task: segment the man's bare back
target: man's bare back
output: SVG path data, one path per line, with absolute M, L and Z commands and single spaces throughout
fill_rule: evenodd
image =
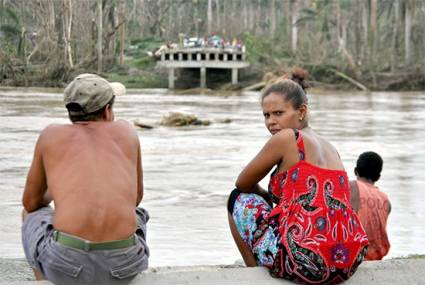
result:
M 137 170 L 140 163 L 139 144 L 136 132 L 130 124 L 124 121 L 110 122 L 94 121 L 90 122 L 79 122 L 72 125 L 51 125 L 43 131 L 37 144 L 36 150 L 42 158 L 42 165 L 38 165 L 35 160 L 33 167 L 44 167 L 47 180 L 47 190 L 55 202 L 54 228 L 62 232 L 72 234 L 91 241 L 102 241 L 124 239 L 134 233 L 136 226 L 134 209 L 141 200 L 141 185 L 136 185 L 136 181 L 142 182 L 141 172 Z
M 137 133 L 129 122 L 114 120 L 113 104 L 116 96 L 125 94 L 125 87 L 119 83 L 111 83 L 96 74 L 80 74 L 64 89 L 64 102 L 72 124 L 47 126 L 42 132 L 36 144 L 32 163 L 27 178 L 22 200 L 24 208 L 23 214 L 22 237 L 23 248 L 28 262 L 33 269 L 37 280 L 46 278 L 56 284 L 109 284 L 121 279 L 131 280 L 135 275 L 148 267 L 149 250 L 146 241 L 146 224 L 150 218 L 146 210 L 138 206 L 143 196 L 143 182 L 140 144 Z M 49 205 L 53 201 L 54 211 Z

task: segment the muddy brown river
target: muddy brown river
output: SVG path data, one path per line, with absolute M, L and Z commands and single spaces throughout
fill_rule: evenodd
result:
M 115 117 L 131 121 L 138 120 L 158 127 L 151 130 L 138 129 L 143 157 L 145 195 L 142 204 L 150 213 L 151 219 L 148 225 L 148 240 L 151 250 L 150 266 L 229 264 L 240 258 L 228 229 L 225 202 L 238 174 L 268 139 L 269 135 L 264 126 L 259 101 L 259 93 L 253 92 L 204 95 L 180 95 L 171 93 L 166 90 L 130 90 L 128 95 L 117 98 L 115 106 Z M 350 178 L 354 178 L 353 169 L 357 157 L 362 151 L 371 150 L 378 152 L 384 158 L 384 168 L 381 179 L 377 184 L 390 197 L 392 208 L 388 228 L 391 247 L 388 257 L 405 256 L 411 254 L 425 254 L 425 94 L 420 92 L 404 93 L 331 93 L 325 94 L 310 94 L 311 124 L 316 131 L 330 140 L 338 149 Z M 0 217 L 0 258 L 23 258 L 20 231 L 21 198 L 26 176 L 32 157 L 34 145 L 40 131 L 50 123 L 69 123 L 62 102 L 61 90 L 15 89 L 0 89 Z M 175 111 L 193 114 L 204 120 L 212 120 L 212 125 L 176 128 L 157 125 L 163 116 Z M 260 183 L 266 187 L 267 178 Z M 231 123 L 224 123 L 223 119 L 230 119 Z

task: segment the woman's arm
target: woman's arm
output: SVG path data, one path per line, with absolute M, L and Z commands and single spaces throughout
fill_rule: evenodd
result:
M 271 137 L 262 149 L 246 167 L 242 171 L 239 175 L 235 185 L 241 192 L 250 193 L 264 194 L 265 190 L 263 190 L 256 184 L 264 178 L 274 165 L 278 164 L 283 158 L 283 150 L 291 138 L 293 139 L 293 132 L 290 130 L 283 130 Z

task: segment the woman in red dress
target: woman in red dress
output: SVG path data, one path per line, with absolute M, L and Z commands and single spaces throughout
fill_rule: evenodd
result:
M 338 153 L 332 144 L 315 132 L 309 125 L 309 119 L 305 80 L 306 72 L 300 69 L 295 69 L 290 77 L 281 79 L 266 87 L 262 92 L 261 103 L 266 127 L 272 135 L 263 148 L 243 170 L 236 181 L 236 188 L 231 194 L 228 201 L 229 221 L 231 231 L 240 252 L 247 266 L 267 266 L 272 276 L 309 284 L 333 284 L 341 282 L 352 276 L 365 256 L 368 242 L 366 234 L 350 204 L 349 181 Z M 267 192 L 257 184 L 274 167 Z

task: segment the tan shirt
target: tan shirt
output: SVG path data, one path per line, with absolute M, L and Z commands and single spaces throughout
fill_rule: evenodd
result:
M 368 237 L 369 245 L 366 257 L 366 260 L 381 260 L 388 252 L 390 248 L 390 245 L 386 229 L 389 212 L 389 200 L 386 194 L 380 190 L 374 185 L 357 180 L 357 183 L 359 195 L 359 204 L 358 215 Z

